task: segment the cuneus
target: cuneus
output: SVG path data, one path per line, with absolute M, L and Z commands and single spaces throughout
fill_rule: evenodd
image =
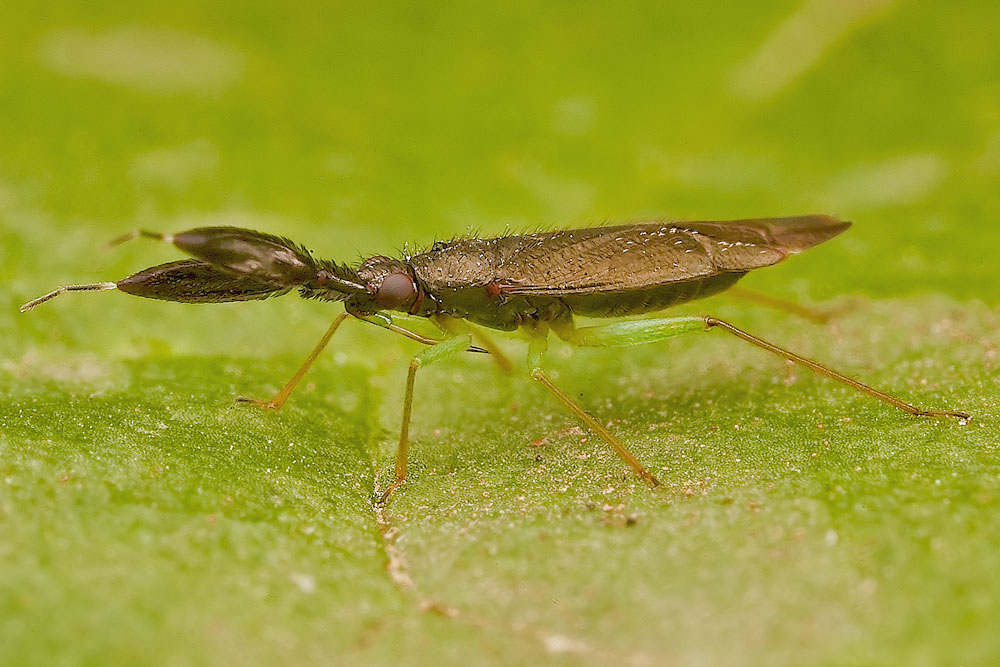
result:
M 212 303 L 263 299 L 297 290 L 305 298 L 344 302 L 345 307 L 289 382 L 272 399 L 248 402 L 268 410 L 281 407 L 342 323 L 350 317 L 374 324 L 429 346 L 411 358 L 406 382 L 395 474 L 378 499 L 383 502 L 406 481 L 410 418 L 416 373 L 423 367 L 466 351 L 490 354 L 505 370 L 513 367 L 483 329 L 521 330 L 529 337 L 527 373 L 613 448 L 637 475 L 654 487 L 660 482 L 607 428 L 553 383 L 544 368 L 549 331 L 576 347 L 611 347 L 650 343 L 694 332 L 718 329 L 916 416 L 970 419 L 965 412 L 923 409 L 764 340 L 713 316 L 616 320 L 596 326 L 576 327 L 573 315 L 601 318 L 620 318 L 654 312 L 728 289 L 750 270 L 770 266 L 836 236 L 851 225 L 827 216 L 810 216 L 713 222 L 652 222 L 486 238 L 472 237 L 437 243 L 424 252 L 397 258 L 374 256 L 353 267 L 313 257 L 307 250 L 287 239 L 247 229 L 220 227 L 194 229 L 171 235 L 138 230 L 117 240 L 146 236 L 172 243 L 193 258 L 151 267 L 119 281 L 65 286 L 22 306 L 24 312 L 65 292 L 115 289 L 138 296 L 185 303 Z M 394 322 L 393 311 L 430 319 L 443 334 L 440 338 L 426 337 Z

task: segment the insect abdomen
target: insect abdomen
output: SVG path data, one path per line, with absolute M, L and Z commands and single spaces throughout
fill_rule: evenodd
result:
M 747 272 L 730 272 L 688 281 L 679 282 L 643 290 L 636 290 L 567 295 L 559 299 L 575 314 L 591 317 L 614 317 L 634 315 L 661 310 L 722 292 L 736 283 Z

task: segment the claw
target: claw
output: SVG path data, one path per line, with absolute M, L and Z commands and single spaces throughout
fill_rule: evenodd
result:
M 254 399 L 242 396 L 235 398 L 235 404 L 245 404 L 254 406 L 264 410 L 276 410 L 280 409 L 281 405 L 273 401 L 273 399 L 269 400 Z

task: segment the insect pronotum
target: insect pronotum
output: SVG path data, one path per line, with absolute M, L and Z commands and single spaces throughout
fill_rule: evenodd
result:
M 620 320 L 596 326 L 576 327 L 573 315 L 612 319 L 651 312 L 724 291 L 753 269 L 770 266 L 838 235 L 852 224 L 820 214 L 796 217 L 712 222 L 653 222 L 486 238 L 463 238 L 436 243 L 425 251 L 397 258 L 373 256 L 354 267 L 314 258 L 306 249 L 282 237 L 234 227 L 198 228 L 170 235 L 138 230 L 114 242 L 143 236 L 171 243 L 194 258 L 151 267 L 122 280 L 62 287 L 22 306 L 23 313 L 67 291 L 119 290 L 142 297 L 188 303 L 212 303 L 263 299 L 297 290 L 305 298 L 344 302 L 345 307 L 292 378 L 268 401 L 245 401 L 266 409 L 280 408 L 342 323 L 352 317 L 387 329 L 429 346 L 410 360 L 394 478 L 378 499 L 383 502 L 406 481 L 408 436 L 416 372 L 425 365 L 467 351 L 490 354 L 504 369 L 512 366 L 481 327 L 504 331 L 521 330 L 529 336 L 528 374 L 617 452 L 636 474 L 652 486 L 660 484 L 653 474 L 606 428 L 552 382 L 543 367 L 549 331 L 570 344 L 580 346 L 622 346 L 653 342 L 689 333 L 716 328 L 916 416 L 970 419 L 966 412 L 923 409 L 764 340 L 713 316 Z M 394 323 L 389 310 L 429 319 L 443 332 L 440 339 L 423 336 Z

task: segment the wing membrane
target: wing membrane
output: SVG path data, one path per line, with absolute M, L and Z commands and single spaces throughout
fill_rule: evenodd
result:
M 850 225 L 824 215 L 802 217 L 729 221 L 645 223 L 577 230 L 570 230 L 509 237 L 506 258 L 499 270 L 502 292 L 513 295 L 565 295 L 645 289 L 733 272 L 743 272 L 777 263 L 787 257 L 835 236 Z

